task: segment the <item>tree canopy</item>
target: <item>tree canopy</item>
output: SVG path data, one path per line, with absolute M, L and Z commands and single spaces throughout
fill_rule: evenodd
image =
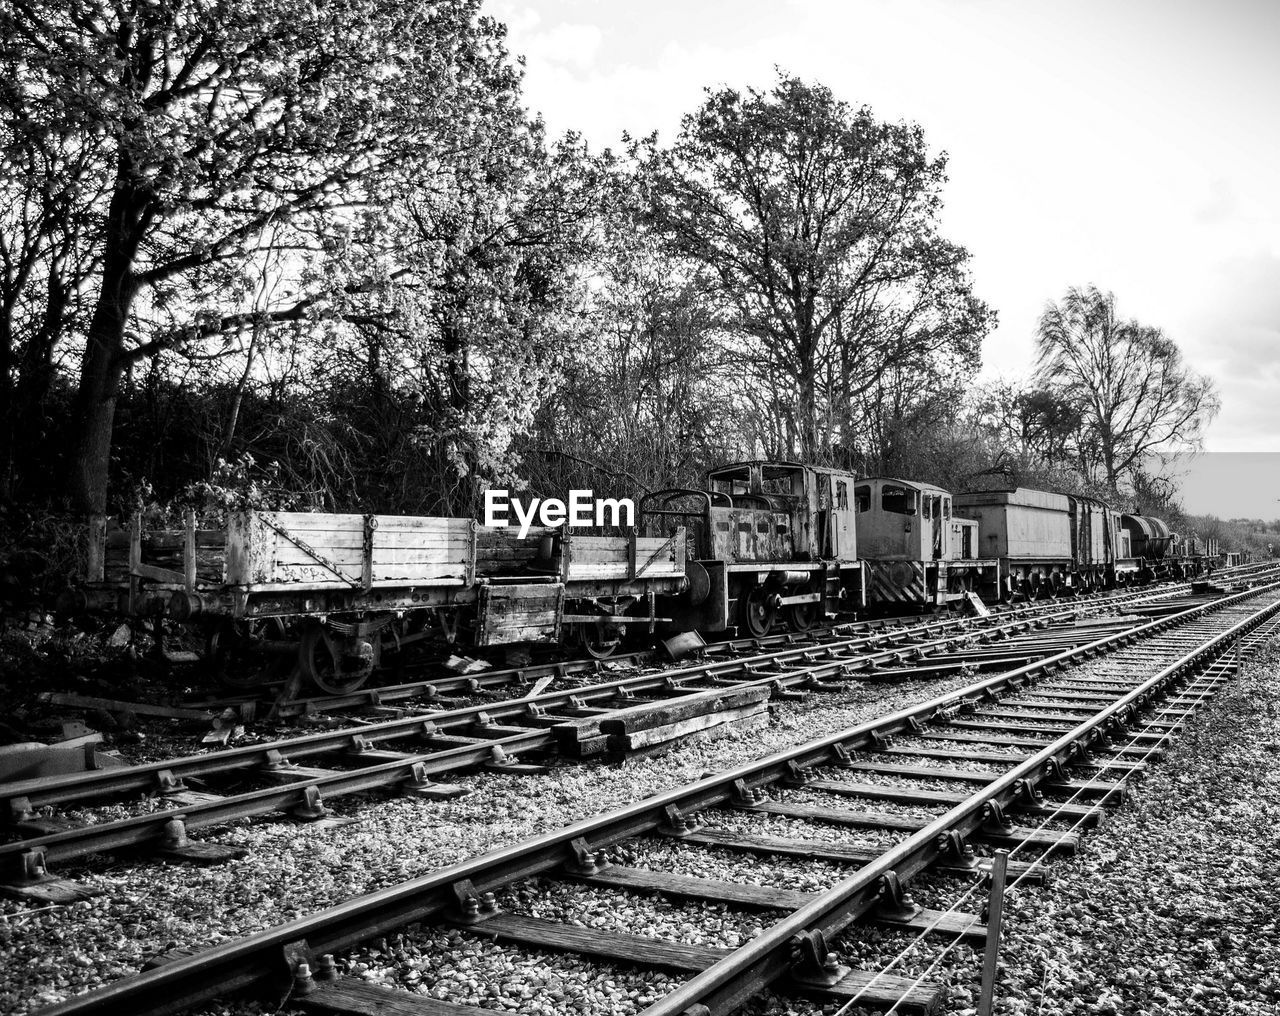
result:
M 817 83 L 779 72 L 766 88 L 713 88 L 694 104 L 673 139 L 627 140 L 623 151 L 593 151 L 574 133 L 554 138 L 525 106 L 521 65 L 479 0 L 283 0 L 266 6 L 243 0 L 0 0 L 0 512 L 23 520 L 76 513 L 245 505 L 422 514 L 470 515 L 490 484 L 554 495 L 585 486 L 616 497 L 698 480 L 702 470 L 728 460 L 775 454 L 961 487 L 1017 482 L 1151 500 L 1166 489 L 1151 455 L 1196 443 L 1217 404 L 1212 390 L 1160 331 L 1118 317 L 1113 296 L 1076 289 L 1043 316 L 1037 375 L 1008 385 L 976 385 L 982 343 L 996 315 L 974 292 L 968 251 L 942 228 L 948 157 L 931 149 L 920 124 L 888 122 Z
M 725 88 L 709 93 L 699 110 L 686 116 L 673 146 L 663 150 L 652 140 L 639 147 L 652 196 L 651 221 L 679 255 L 705 267 L 727 311 L 768 448 L 817 460 L 830 460 L 840 446 L 852 448 L 862 440 L 858 427 L 865 402 L 880 405 L 886 384 L 943 385 L 947 377 L 975 369 L 981 339 L 994 323 L 994 314 L 971 293 L 967 252 L 937 231 L 947 158 L 929 153 L 919 125 L 881 123 L 866 106 L 856 109 L 835 97 L 827 87 L 780 74 L 770 91 Z
M 469 124 L 516 84 L 492 23 L 479 18 L 475 0 L 433 3 L 282 0 L 268 4 L 215 0 L 119 4 L 88 0 L 45 5 L 32 0 L 0 0 L 0 29 L 13 78 L 0 94 L 10 151 L 28 149 L 39 163 L 65 173 L 87 160 L 81 175 L 101 186 L 65 187 L 94 267 L 77 396 L 71 493 L 78 507 L 101 510 L 105 503 L 115 405 L 120 379 L 133 364 L 156 353 L 214 336 L 225 338 L 264 322 L 292 322 L 316 314 L 322 294 L 307 288 L 306 264 L 357 210 L 380 203 L 396 174 L 463 144 Z M 39 193 L 40 180 L 27 173 L 16 186 Z M 292 256 L 270 263 L 283 250 Z

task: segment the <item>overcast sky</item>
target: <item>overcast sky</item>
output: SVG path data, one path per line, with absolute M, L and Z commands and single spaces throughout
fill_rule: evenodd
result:
M 986 341 L 984 376 L 1020 376 L 1031 367 L 1035 322 L 1044 303 L 1072 285 L 1095 284 L 1116 294 L 1121 313 L 1161 327 L 1179 343 L 1191 365 L 1218 380 L 1224 408 L 1206 435 L 1211 452 L 1280 452 L 1280 0 L 691 0 L 633 3 L 616 0 L 491 0 L 489 10 L 509 26 L 511 49 L 527 56 L 526 99 L 555 132 L 576 128 L 596 147 L 618 146 L 622 131 L 670 137 L 709 85 L 768 86 L 775 66 L 829 86 L 846 102 L 870 105 L 879 118 L 920 122 L 931 145 L 951 155 L 943 232 L 972 251 L 976 292 L 1000 311 L 1000 328 Z

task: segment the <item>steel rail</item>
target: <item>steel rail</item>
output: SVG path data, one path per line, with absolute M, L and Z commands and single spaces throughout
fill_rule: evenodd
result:
M 341 695 L 313 696 L 272 703 L 269 715 L 275 718 L 287 718 L 319 712 L 404 701 L 427 694 L 435 695 L 466 690 L 475 691 L 522 684 L 542 676 L 563 677 L 578 673 L 601 672 L 605 663 L 633 662 L 638 664 L 653 661 L 655 650 L 640 650 L 610 657 L 605 660 L 582 659 L 541 663 L 467 675 L 450 675 L 362 689 Z M 870 636 L 926 629 L 931 625 L 946 625 L 960 619 L 948 619 L 922 624 L 906 624 L 901 616 L 838 623 L 803 633 L 790 632 L 709 643 L 705 650 L 711 654 L 766 648 L 778 644 L 796 645 L 829 635 L 843 637 L 856 631 Z M 1064 602 L 1102 606 L 1163 599 L 1190 591 L 1190 582 L 1178 581 L 1165 588 L 1163 582 L 1141 590 L 1108 591 L 1046 602 L 1040 601 L 1014 605 L 1003 604 L 990 616 L 996 621 L 1016 613 L 1020 617 L 1035 616 L 1061 608 Z M 209 706 L 233 704 L 243 699 L 212 701 Z
M 792 942 L 797 935 L 818 930 L 831 939 L 876 906 L 883 880 L 892 873 L 905 883 L 943 856 L 938 841 L 954 831 L 966 839 L 985 825 L 987 809 L 993 804 L 1013 807 L 1024 785 L 1032 788 L 1049 778 L 1054 762 L 1063 763 L 1085 752 L 1089 737 L 1148 701 L 1169 682 L 1188 673 L 1219 647 L 1247 632 L 1280 611 L 1279 599 L 1212 637 L 1021 762 L 930 823 L 811 902 L 783 918 L 724 959 L 693 977 L 642 1011 L 642 1016 L 679 1016 L 695 1005 L 703 1005 L 712 1014 L 725 1013 L 759 992 L 760 988 L 790 970 Z
M 522 878 L 553 871 L 573 857 L 573 840 L 586 839 L 594 850 L 651 831 L 668 820 L 668 807 L 687 814 L 734 801 L 737 783 L 760 787 L 789 777 L 796 768 L 837 761 L 836 748 L 875 750 L 877 737 L 904 732 L 954 706 L 979 703 L 1004 690 L 1017 689 L 1076 660 L 1165 631 L 1176 625 L 1280 588 L 1276 583 L 1187 609 L 1183 614 L 1154 620 L 1135 629 L 1117 633 L 866 722 L 595 817 L 503 847 L 293 921 L 188 955 L 41 1010 L 42 1016 L 111 1013 L 170 1013 L 240 989 L 288 983 L 284 948 L 304 942 L 313 953 L 338 952 L 402 926 L 458 907 L 455 887 L 465 882 L 479 892 L 495 890 Z M 789 919 L 766 932 L 768 948 L 758 938 L 680 988 L 658 1011 L 678 1013 L 714 995 L 718 1012 L 723 1001 L 745 996 L 731 987 L 745 976 L 761 985 L 787 971 L 792 931 L 824 924 L 844 926 L 849 903 L 869 895 L 867 886 L 855 878 L 801 911 L 803 921 Z M 1068 754 L 1082 737 L 1074 730 L 1017 767 L 1030 778 L 1049 755 Z M 894 849 L 884 870 L 919 871 L 925 865 Z M 938 847 L 922 833 L 912 837 L 923 857 L 936 858 Z M 987 801 L 1012 792 L 1014 779 L 1001 779 Z M 950 827 L 941 820 L 930 825 L 933 835 Z M 1121 701 L 1135 701 L 1142 696 L 1135 690 Z M 1183 660 L 1207 651 L 1203 646 Z M 1209 640 L 1216 645 L 1230 635 Z M 1121 713 L 1118 704 L 1107 715 Z
M 317 695 L 270 702 L 271 718 L 290 718 L 319 712 L 366 706 L 374 706 L 421 697 L 434 698 L 443 693 L 484 691 L 512 685 L 526 685 L 542 677 L 566 677 L 578 674 L 602 673 L 605 664 L 629 663 L 639 666 L 655 659 L 658 650 L 650 648 L 612 655 L 604 659 L 580 658 L 542 662 L 465 674 L 448 673 L 396 684 L 368 687 L 337 695 Z M 881 621 L 848 621 L 827 625 L 801 633 L 786 632 L 754 638 L 741 638 L 709 643 L 704 650 L 712 655 L 815 641 L 825 637 L 841 637 L 855 632 L 893 630 L 892 618 Z M 390 672 L 429 668 L 439 664 L 424 662 L 384 668 Z M 234 705 L 253 696 L 210 701 L 209 706 Z
M 25 799 L 24 808 L 35 808 L 113 794 L 159 789 L 161 778 L 176 780 L 238 770 L 250 770 L 267 764 L 272 751 L 294 760 L 351 749 L 356 737 L 373 744 L 421 735 L 424 721 L 435 723 L 442 731 L 474 725 L 483 713 L 492 720 L 512 720 L 540 711 L 551 713 L 573 706 L 573 700 L 598 702 L 615 697 L 620 691 L 637 695 L 656 690 L 696 692 L 698 680 L 731 677 L 757 667 L 803 661 L 805 669 L 766 675 L 739 684 L 780 682 L 788 688 L 845 670 L 876 667 L 914 653 L 946 648 L 960 639 L 989 637 L 994 633 L 1024 633 L 1076 614 L 1074 607 L 1030 618 L 1007 618 L 984 626 L 968 623 L 982 619 L 954 619 L 831 642 L 788 646 L 771 652 L 728 660 L 713 660 L 682 668 L 624 677 L 615 680 L 503 701 L 422 713 L 417 715 L 222 750 L 126 766 L 0 783 L 0 806 L 12 812 L 14 803 Z M 937 630 L 939 638 L 906 644 L 898 642 Z M 826 654 L 830 658 L 818 664 L 814 656 Z M 895 644 L 882 650 L 878 647 L 891 639 Z M 854 656 L 834 658 L 837 653 L 858 653 Z

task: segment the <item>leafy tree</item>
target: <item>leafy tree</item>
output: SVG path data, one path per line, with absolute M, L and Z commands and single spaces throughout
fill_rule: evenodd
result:
M 345 352 L 330 363 L 363 361 L 359 375 L 372 385 L 363 419 L 379 420 L 388 404 L 404 409 L 395 428 L 369 427 L 364 434 L 382 473 L 394 462 L 405 484 L 419 492 L 418 510 L 470 513 L 484 485 L 519 483 L 515 438 L 531 427 L 535 413 L 556 387 L 564 361 L 580 330 L 584 267 L 595 250 L 603 168 L 573 136 L 548 145 L 541 122 L 530 122 L 513 92 L 499 96 L 467 124 L 458 149 L 426 179 L 406 178 L 384 207 L 364 213 L 348 241 L 335 250 L 327 265 L 335 280 L 329 288 L 342 293 L 342 325 L 333 329 L 334 345 Z
M 633 174 L 615 167 L 607 179 L 606 201 L 597 231 L 579 341 L 566 351 L 562 382 L 538 414 L 537 431 L 527 441 L 531 480 L 544 491 L 587 486 L 621 495 L 695 480 L 710 458 L 726 456 L 729 435 L 738 432 L 734 416 L 733 371 L 714 339 L 722 324 L 699 267 L 671 254 L 644 220 L 644 200 Z
M 1081 430 L 1081 416 L 1074 404 L 1053 390 L 1009 383 L 998 383 L 976 394 L 974 401 L 978 425 L 990 433 L 1015 457 L 1027 464 L 1055 469 L 1078 467 L 1079 451 L 1075 440 Z
M 499 26 L 478 16 L 479 0 L 386 0 L 382 2 L 286 0 L 263 4 L 240 0 L 61 0 L 0 0 L 0 32 L 16 85 L 0 90 L 0 115 L 21 122 L 49 166 L 70 138 L 76 151 L 94 154 L 88 178 L 105 181 L 105 191 L 76 192 L 81 211 L 92 219 L 95 295 L 79 374 L 72 494 L 79 509 L 101 510 L 105 503 L 115 408 L 121 378 L 132 365 L 163 350 L 218 336 L 236 336 L 265 324 L 304 322 L 323 313 L 322 292 L 307 289 L 306 264 L 320 235 L 333 234 L 355 210 L 379 203 L 385 181 L 406 163 L 444 151 L 489 93 L 514 86 L 515 72 L 500 62 Z M 259 286 L 264 260 L 286 250 L 294 257 L 268 293 Z
M 1137 478 L 1149 455 L 1185 448 L 1198 448 L 1203 429 L 1220 408 L 1212 381 L 1187 367 L 1176 344 L 1157 328 L 1118 317 L 1114 295 L 1091 287 L 1069 289 L 1061 303 L 1049 303 L 1040 320 L 1038 332 L 1039 361 L 1034 381 L 1068 401 L 1079 414 L 1078 442 L 1082 460 L 1114 490 L 1122 478 Z
M 930 373 L 948 359 L 966 371 L 976 366 L 979 344 L 994 315 L 971 292 L 965 251 L 936 232 L 946 160 L 929 156 L 919 126 L 878 122 L 868 108 L 853 109 L 826 89 L 781 74 L 770 91 L 724 89 L 709 93 L 701 108 L 686 117 L 671 149 L 662 150 L 652 138 L 634 148 L 644 162 L 651 188 L 653 221 L 679 255 L 707 268 L 739 341 L 730 346 L 755 389 L 754 401 L 774 425 L 770 451 L 828 460 L 839 443 L 853 440 L 851 419 L 887 371 Z

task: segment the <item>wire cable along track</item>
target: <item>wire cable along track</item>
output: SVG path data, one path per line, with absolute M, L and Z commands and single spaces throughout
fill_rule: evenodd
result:
M 976 911 L 987 847 L 1011 848 L 1010 875 L 1017 885 L 1037 879 L 1050 853 L 1074 849 L 1080 832 L 1121 796 L 1130 777 L 1153 762 L 1195 709 L 1234 674 L 1239 658 L 1280 632 L 1280 581 L 1112 631 L 991 675 L 957 690 L 558 830 L 528 839 L 279 926 L 168 962 L 41 1011 L 53 1016 L 75 1013 L 166 1013 L 250 987 L 317 1012 L 464 1014 L 489 1010 L 384 987 L 347 975 L 332 956 L 414 923 L 458 929 L 462 935 L 565 953 L 598 962 L 674 972 L 685 979 L 645 1008 L 647 1016 L 728 1012 L 767 989 L 903 1011 L 932 1011 L 943 1003 L 943 989 L 923 976 L 903 977 L 889 966 L 850 970 L 833 950 L 841 933 L 869 920 L 948 943 L 984 936 L 986 924 Z M 629 894 L 710 902 L 758 914 L 760 932 L 735 949 L 715 948 L 578 926 L 521 912 L 519 888 L 533 878 L 550 885 L 584 885 Z M 628 857 L 653 842 L 755 855 L 789 856 L 847 864 L 852 873 L 821 892 L 758 881 L 718 881 L 629 863 Z M 926 871 L 958 876 L 968 888 L 946 909 L 918 907 L 907 890 Z M 775 837 L 765 824 L 778 817 L 849 832 L 841 837 Z M 905 802 L 915 806 L 908 813 L 874 809 Z

